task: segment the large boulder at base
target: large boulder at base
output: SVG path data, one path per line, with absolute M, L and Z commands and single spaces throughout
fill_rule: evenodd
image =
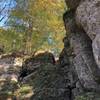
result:
M 54 64 L 47 63 L 49 64 L 45 64 L 40 67 L 36 72 L 36 74 L 35 72 L 32 78 L 31 78 L 33 82 L 33 86 L 34 94 L 31 99 L 32 100 L 71 100 L 72 96 L 71 98 L 71 85 L 70 83 L 71 79 L 73 80 L 73 78 L 71 78 L 70 80 L 70 78 L 72 75 L 70 71 L 70 67 L 66 65 L 67 66 L 52 65 Z
M 70 100 L 71 98 L 71 86 L 70 81 L 74 79 L 73 78 L 70 80 L 71 75 L 72 75 L 70 71 L 70 66 L 68 66 L 67 65 L 69 65 L 69 64 L 66 58 L 69 56 L 63 57 L 61 56 L 60 60 L 63 60 L 63 61 L 60 61 L 63 62 L 64 61 L 66 64 L 66 66 L 65 65 L 64 67 L 61 62 L 59 66 L 59 64 L 57 64 L 57 65 L 53 63 L 50 61 L 44 61 L 45 59 L 44 60 L 41 58 L 45 58 L 46 54 L 40 54 L 34 57 L 39 57 L 37 58 L 33 58 L 37 60 L 35 61 L 36 60 L 32 60 L 34 66 L 30 66 L 33 67 L 33 71 L 31 70 L 33 72 L 26 74 L 28 75 L 24 76 L 23 80 L 21 82 L 25 83 L 30 84 L 33 86 L 33 91 L 34 93 L 30 100 L 66 100 L 67 97 L 67 100 Z M 29 72 L 28 68 L 27 70 L 26 68 L 27 72 Z M 38 65 L 38 69 L 37 67 Z M 64 54 L 64 51 L 63 52 Z M 43 56 L 40 56 L 41 55 Z M 39 63 L 40 62 L 42 63 Z

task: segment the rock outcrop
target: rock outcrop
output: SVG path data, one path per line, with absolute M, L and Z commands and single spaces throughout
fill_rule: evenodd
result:
M 79 25 L 85 30 L 86 34 L 89 34 L 87 35 L 91 38 L 92 42 L 93 53 L 95 58 L 95 60 L 100 70 L 100 58 L 99 60 L 100 56 L 100 39 L 99 41 L 100 33 L 100 0 L 86 0 L 82 2 L 81 2 L 77 8 L 76 13 L 76 21 L 78 24 Z
M 70 67 L 71 71 L 76 74 L 76 78 L 74 80 L 76 83 L 74 85 L 75 88 L 71 90 L 73 95 L 74 95 L 74 98 L 77 98 L 79 94 L 83 94 L 92 93 L 93 98 L 88 97 L 86 100 L 96 100 L 99 98 L 100 100 L 100 94 L 99 97 L 95 95 L 100 93 L 100 58 L 99 60 L 100 52 L 100 41 L 99 37 L 100 27 L 100 0 L 65 0 L 67 5 L 70 9 L 65 13 L 63 18 L 64 20 L 66 31 L 70 33 L 70 35 L 66 37 L 64 42 L 65 46 L 65 54 L 64 52 L 62 59 L 66 55 L 66 51 L 68 54 L 68 51 L 69 47 L 72 51 L 72 53 L 73 54 L 69 55 Z M 69 41 L 70 46 L 66 48 L 66 44 L 69 44 L 65 41 Z M 89 94 L 88 96 L 90 96 Z M 80 100 L 79 98 L 78 100 Z
M 30 58 L 25 60 L 25 62 L 23 64 L 20 76 L 18 77 L 22 77 L 21 78 L 26 76 L 32 73 L 37 69 L 43 64 L 48 63 L 50 63 L 54 65 L 55 64 L 55 60 L 53 54 L 48 52 L 43 52 L 45 53 L 41 53 L 39 54 L 34 56 L 34 55 Z
M 69 75 L 72 75 L 70 71 L 70 69 L 69 62 L 67 58 L 69 57 L 66 55 L 65 55 L 64 59 L 62 55 L 63 55 L 65 51 L 63 50 L 62 54 L 60 56 L 60 62 L 59 60 L 56 64 L 54 58 L 54 57 L 51 53 L 47 53 L 46 51 L 46 53 L 38 54 L 37 56 L 33 56 L 32 58 L 26 60 L 25 63 L 24 63 L 22 68 L 20 77 L 24 79 L 21 82 L 25 84 L 27 83 L 32 85 L 33 87 L 34 94 L 33 95 L 30 99 L 31 100 L 41 100 L 39 99 L 48 100 L 66 100 L 67 97 L 67 100 L 71 100 L 72 96 L 71 92 L 71 88 L 73 88 L 72 83 L 73 85 L 74 84 L 73 79 L 71 81 L 69 77 L 74 77 Z M 29 66 L 30 64 L 28 63 L 32 63 L 31 65 L 33 66 Z M 70 80 L 72 84 L 71 83 L 71 87 L 70 84 Z M 66 61 L 63 61 L 64 60 Z

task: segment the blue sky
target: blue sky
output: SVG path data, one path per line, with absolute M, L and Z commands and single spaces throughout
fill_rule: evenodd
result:
M 6 22 L 10 13 L 10 10 L 16 6 L 16 3 L 15 0 L 0 0 L 0 20 L 3 18 L 3 20 L 2 21 L 0 21 L 0 27 L 3 27 L 6 21 Z M 4 10 L 1 12 L 2 9 Z M 4 8 L 4 9 L 3 8 Z M 4 18 L 3 17 L 4 17 Z

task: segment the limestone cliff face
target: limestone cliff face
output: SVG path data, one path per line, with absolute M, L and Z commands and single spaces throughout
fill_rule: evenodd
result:
M 77 80 L 78 77 L 78 80 L 78 81 L 75 81 L 75 88 L 71 90 L 73 95 L 76 97 L 76 95 L 81 94 L 79 93 L 90 92 L 94 93 L 99 94 L 100 92 L 100 0 L 65 0 L 67 5 L 70 9 L 69 11 L 65 13 L 63 19 L 64 19 L 65 27 L 67 32 L 70 32 L 70 34 L 68 37 L 70 46 L 66 48 L 65 46 L 65 53 L 63 56 L 68 52 L 69 47 L 72 48 L 72 55 L 69 56 L 70 65 L 73 73 L 74 72 L 75 72 L 77 76 L 77 78 L 74 79 Z M 95 100 L 98 98 L 96 97 L 93 98 L 95 99 L 91 98 L 90 100 Z M 66 47 L 66 38 L 64 42 L 64 43 Z M 76 90 L 79 88 L 80 91 Z M 95 96 L 97 95 L 93 94 L 93 96 Z
M 91 39 L 93 43 L 92 46 L 95 59 L 97 64 L 100 70 L 100 58 L 99 60 L 100 56 L 100 49 L 99 51 L 100 44 L 100 40 L 97 39 L 97 37 L 100 37 L 99 33 L 100 35 L 100 0 L 65 0 L 68 6 L 71 10 L 73 9 L 77 11 L 75 11 L 76 15 L 75 13 L 76 17 L 76 22 L 78 25 L 79 26 L 83 28 L 86 33 Z
M 95 59 L 97 64 L 100 70 L 100 58 L 99 60 L 100 56 L 100 38 L 99 40 L 100 34 L 100 0 L 86 0 L 83 2 L 81 2 L 77 8 L 76 15 L 76 21 L 78 24 L 79 25 L 85 30 L 86 34 L 89 34 L 87 35 L 91 38 L 92 42 L 92 46 Z

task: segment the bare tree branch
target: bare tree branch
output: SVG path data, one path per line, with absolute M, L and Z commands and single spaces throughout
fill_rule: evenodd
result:
M 6 5 L 1 9 L 0 14 L 1 14 L 6 7 Z
M 0 23 L 6 16 L 7 15 L 3 16 L 0 20 Z

